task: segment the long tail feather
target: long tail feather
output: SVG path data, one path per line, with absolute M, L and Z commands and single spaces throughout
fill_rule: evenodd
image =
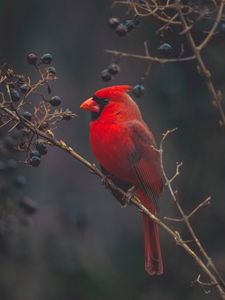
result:
M 158 231 L 158 225 L 149 219 L 149 217 L 144 214 L 143 213 L 144 233 L 144 240 L 145 262 L 145 271 L 151 275 L 161 275 L 163 272 L 163 265 L 161 251 L 159 238 Z M 155 214 L 155 208 L 153 203 L 146 197 L 142 191 L 141 191 L 137 193 L 137 194 L 143 205 L 151 212 Z

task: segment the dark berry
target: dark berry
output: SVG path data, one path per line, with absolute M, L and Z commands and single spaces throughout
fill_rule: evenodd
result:
M 124 24 L 126 26 L 127 32 L 129 32 L 133 30 L 135 27 L 136 29 L 136 24 L 134 20 L 126 20 Z
M 34 149 L 32 151 L 31 149 L 30 156 L 30 157 L 37 156 L 37 157 L 41 157 L 41 155 L 39 151 Z
M 15 178 L 14 183 L 14 185 L 18 188 L 20 188 L 26 185 L 27 180 L 26 180 L 25 176 L 21 175 L 19 175 Z
M 101 71 L 101 77 L 103 81 L 107 81 L 106 82 L 111 80 L 112 78 L 112 77 L 108 69 L 103 69 L 105 70 Z
M 133 94 L 137 97 L 139 97 L 143 96 L 145 92 L 145 88 L 144 88 L 143 84 L 138 84 L 134 86 L 132 90 Z
M 36 65 L 37 64 L 37 60 L 38 58 L 36 54 L 32 53 L 31 53 L 27 55 L 27 60 L 28 64 Z
M 53 67 L 49 67 L 47 71 L 48 71 L 48 74 L 52 75 L 56 75 L 56 69 Z
M 37 204 L 36 203 L 32 198 L 28 197 L 22 197 L 24 198 L 20 199 L 19 204 L 20 206 L 26 214 L 31 215 L 37 212 L 38 208 Z
M 164 43 L 158 48 L 158 52 L 159 51 L 161 55 L 165 56 L 169 56 L 172 52 L 173 50 L 172 46 L 168 43 Z
M 127 28 L 127 26 L 125 24 L 121 23 L 116 27 L 116 29 L 115 30 L 118 35 L 121 36 L 121 37 L 126 35 L 128 31 Z
M 14 102 L 18 102 L 20 100 L 20 96 L 19 92 L 15 89 L 11 89 L 10 93 L 12 101 Z
M 45 53 L 47 54 L 42 55 L 41 60 L 42 63 L 47 64 L 51 64 L 51 63 L 53 59 L 52 55 L 49 53 Z
M 109 26 L 114 29 L 118 26 L 120 22 L 119 23 L 119 19 L 115 17 L 111 17 L 108 21 Z
M 61 103 L 61 97 L 57 96 L 55 96 L 51 98 L 49 102 L 52 106 L 59 106 Z
M 120 66 L 118 64 L 114 63 L 113 63 L 108 66 L 108 70 L 110 74 L 115 75 L 119 73 L 120 71 Z
M 32 156 L 30 160 L 30 164 L 31 166 L 36 168 L 40 165 L 41 159 L 39 156 Z
M 14 159 L 9 159 L 7 162 L 7 169 L 10 171 L 15 171 L 17 169 L 18 165 L 16 160 Z
M 25 84 L 20 85 L 20 89 L 23 94 L 26 94 L 28 92 L 29 88 L 29 86 L 28 85 L 24 83 Z
M 40 155 L 44 155 L 47 154 L 47 147 L 44 140 L 40 139 L 39 138 L 36 142 L 36 149 L 39 151 Z
M 26 111 L 25 110 L 22 114 L 22 115 L 26 120 L 31 121 L 32 119 L 32 114 L 30 112 Z

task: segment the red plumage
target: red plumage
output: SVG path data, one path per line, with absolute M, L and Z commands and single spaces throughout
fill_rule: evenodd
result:
M 143 205 L 153 213 L 156 214 L 156 207 L 158 198 L 163 188 L 163 184 L 159 158 L 159 153 L 156 149 L 156 145 L 154 137 L 150 130 L 143 120 L 139 109 L 137 105 L 127 93 L 132 89 L 127 85 L 122 85 L 105 88 L 95 92 L 94 96 L 88 99 L 82 103 L 81 108 L 88 110 L 92 113 L 92 120 L 90 123 L 90 142 L 92 150 L 97 160 L 106 174 L 110 174 L 115 183 L 126 189 L 134 185 L 135 192 Z M 145 266 L 146 271 L 151 275 L 159 275 L 163 273 L 163 268 L 157 224 L 151 221 L 147 216 L 143 214 L 144 230 Z M 119 195 L 115 194 L 116 198 Z

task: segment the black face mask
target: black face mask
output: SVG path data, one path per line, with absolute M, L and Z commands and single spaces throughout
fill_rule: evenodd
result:
M 105 107 L 109 102 L 110 101 L 106 98 L 101 99 L 94 95 L 92 99 L 98 104 L 100 108 L 99 112 L 92 112 L 91 115 L 91 120 L 95 120 L 99 118 L 100 114 L 101 114 Z

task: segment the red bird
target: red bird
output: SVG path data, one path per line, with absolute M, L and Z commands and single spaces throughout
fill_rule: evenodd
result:
M 157 200 L 163 188 L 163 183 L 159 157 L 159 153 L 156 149 L 156 145 L 154 137 L 150 130 L 142 118 L 141 113 L 137 105 L 127 93 L 132 89 L 127 85 L 122 85 L 104 88 L 95 92 L 93 96 L 82 103 L 80 107 L 91 112 L 90 133 L 90 142 L 92 150 L 104 173 L 110 176 L 114 182 L 122 188 L 126 190 L 134 186 L 136 194 L 144 206 L 152 213 L 156 215 Z M 145 269 L 150 275 L 159 275 L 163 273 L 163 266 L 157 224 L 153 222 L 143 213 L 144 231 Z M 118 194 L 113 194 L 118 198 Z

